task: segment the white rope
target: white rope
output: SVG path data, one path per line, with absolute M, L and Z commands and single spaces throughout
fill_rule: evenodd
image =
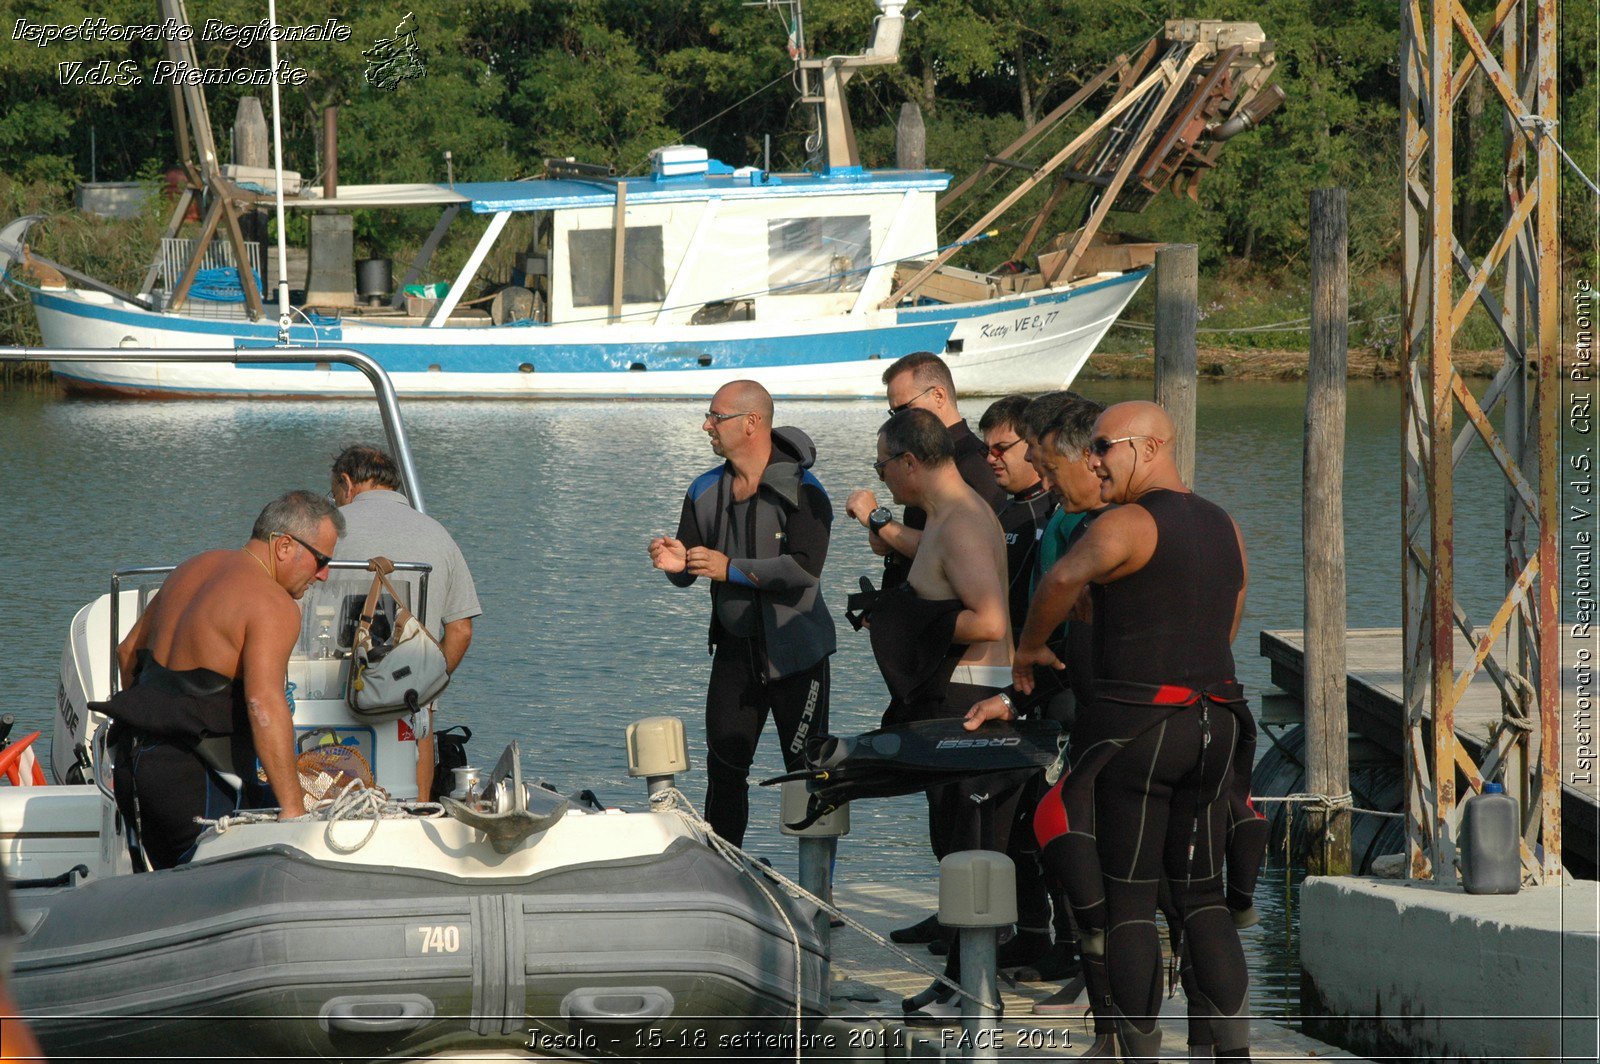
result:
M 674 813 L 713 840 L 713 848 L 742 871 L 775 880 L 793 895 L 809 902 L 904 961 L 960 995 L 986 1009 L 1001 1010 L 1000 1004 L 983 1000 L 973 995 L 939 971 L 926 965 L 918 958 L 904 951 L 830 902 L 823 900 L 774 869 L 764 865 L 735 845 L 716 835 L 685 796 L 675 788 L 669 788 L 651 797 L 652 805 L 666 806 L 659 811 Z
M 1554 119 L 1533 115 L 1523 115 L 1518 118 L 1520 124 L 1535 135 L 1548 138 L 1552 145 L 1578 176 L 1596 196 L 1600 198 L 1600 189 L 1582 168 L 1568 154 L 1554 135 L 1554 130 L 1558 122 Z
M 1301 792 L 1280 797 L 1269 797 L 1251 796 L 1250 801 L 1255 804 L 1281 803 L 1286 804 L 1314 804 L 1326 811 L 1338 809 L 1346 809 L 1353 813 L 1359 813 L 1386 818 L 1404 819 L 1404 813 L 1375 810 L 1353 806 L 1353 795 L 1349 792 L 1334 796 L 1305 792 Z
M 375 834 L 379 820 L 428 819 L 444 814 L 442 806 L 431 802 L 394 801 L 386 798 L 381 790 L 363 788 L 356 785 L 359 781 L 352 780 L 336 797 L 311 802 L 305 815 L 285 822 L 292 823 L 326 821 L 325 842 L 331 850 L 342 855 L 353 853 L 365 846 Z M 195 818 L 195 822 L 203 827 L 212 827 L 221 835 L 238 826 L 279 822 L 279 809 L 234 812 L 215 819 Z M 371 819 L 371 827 L 360 842 L 348 847 L 335 841 L 332 836 L 334 823 L 357 819 Z

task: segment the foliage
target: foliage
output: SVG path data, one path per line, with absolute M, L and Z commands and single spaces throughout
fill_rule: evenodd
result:
M 348 41 L 282 43 L 279 56 L 308 77 L 282 94 L 285 164 L 314 183 L 327 165 L 320 137 L 325 109 L 339 107 L 339 176 L 357 182 L 443 181 L 449 150 L 456 179 L 508 179 L 540 173 L 546 158 L 569 156 L 639 174 L 652 147 L 684 139 L 735 165 L 760 163 L 768 135 L 774 168 L 795 168 L 815 160 L 815 113 L 796 103 L 798 82 L 786 45 L 795 14 L 788 4 L 757 6 L 734 0 L 472 0 L 432 7 L 279 0 L 279 22 L 306 27 L 332 19 L 350 31 Z M 1030 120 L 1051 110 L 1118 53 L 1132 54 L 1171 17 L 1258 20 L 1276 44 L 1277 76 L 1289 100 L 1264 129 L 1235 138 L 1192 200 L 1163 195 L 1140 214 L 1112 213 L 1106 227 L 1151 239 L 1195 241 L 1209 273 L 1270 278 L 1304 273 L 1307 193 L 1328 184 L 1349 189 L 1352 272 L 1392 277 L 1400 257 L 1399 11 L 1391 0 L 1285 0 L 1270 6 L 1229 0 L 920 0 L 906 29 L 900 65 L 861 72 L 847 88 L 862 155 L 869 165 L 893 164 L 893 124 L 903 102 L 919 103 L 927 126 L 929 163 L 962 177 L 1005 148 Z M 158 4 L 138 0 L 0 0 L 0 164 L 6 209 L 44 188 L 59 220 L 75 182 L 157 176 L 178 162 L 170 90 L 151 81 L 164 47 L 155 42 L 57 41 L 44 48 L 12 37 L 17 20 L 60 26 L 99 16 L 116 26 L 158 23 Z M 1560 138 L 1574 159 L 1593 161 L 1596 151 L 1595 0 L 1568 0 L 1562 13 Z M 1460 228 L 1473 255 L 1481 255 L 1498 230 L 1501 196 L 1498 151 L 1477 149 L 1461 175 Z M 861 50 L 876 12 L 868 0 L 806 0 L 804 41 L 813 57 Z M 410 9 L 426 75 L 381 89 L 368 80 L 365 51 L 394 34 Z M 358 213 L 358 254 L 409 258 L 434 220 L 421 210 L 412 217 Z M 1563 164 L 1562 227 L 1574 253 L 1595 269 L 1594 200 Z M 958 263 L 987 268 L 1013 255 L 1022 229 L 1049 192 L 1041 186 L 1000 224 L 1001 234 L 963 251 Z M 1489 148 L 1501 143 L 1500 107 L 1480 76 L 1470 89 L 1457 143 Z M 124 262 L 97 244 L 133 235 L 116 226 L 77 223 L 75 235 L 54 238 L 64 260 L 79 268 Z M 214 86 L 205 90 L 219 155 L 230 157 L 232 117 L 245 94 L 270 102 L 266 88 Z M 269 64 L 265 42 L 195 40 L 201 67 L 262 68 Z M 61 63 L 128 62 L 144 79 L 139 85 L 63 85 Z M 194 24 L 253 25 L 264 13 L 258 0 L 193 0 Z M 1088 210 L 1087 194 L 1066 196 L 1043 232 L 1071 231 Z M 1035 162 L 1055 151 L 1099 109 L 1093 104 L 1026 155 Z M 978 213 L 945 221 L 944 240 L 954 239 Z M 440 254 L 441 266 L 465 256 L 460 236 Z M 1486 27 L 1494 5 L 1472 0 L 1471 16 Z M 1009 173 L 987 193 L 990 203 L 1016 180 Z

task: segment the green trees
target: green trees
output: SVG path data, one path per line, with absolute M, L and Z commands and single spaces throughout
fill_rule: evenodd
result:
M 340 176 L 345 182 L 444 181 L 449 150 L 457 180 L 506 179 L 539 173 L 546 157 L 574 156 L 638 174 L 651 148 L 683 138 L 736 165 L 759 163 L 769 135 L 774 168 L 800 168 L 811 156 L 812 111 L 797 105 L 786 39 L 794 27 L 788 6 L 750 7 L 736 0 L 473 0 L 428 8 L 280 0 L 280 22 L 309 26 L 331 18 L 349 30 L 348 40 L 283 43 L 280 57 L 307 72 L 305 84 L 283 90 L 286 165 L 315 181 L 322 171 L 321 114 L 338 105 Z M 900 66 L 861 73 L 848 88 L 863 154 L 872 166 L 893 162 L 892 124 L 902 101 L 918 101 L 928 126 L 929 164 L 964 176 L 1121 52 L 1133 52 L 1171 17 L 1257 19 L 1277 43 L 1278 77 L 1290 99 L 1265 130 L 1235 139 L 1199 190 L 1199 202 L 1164 196 L 1139 216 L 1112 215 L 1107 226 L 1152 238 L 1196 240 L 1210 269 L 1237 260 L 1267 271 L 1296 265 L 1303 255 L 1306 194 L 1311 187 L 1339 183 L 1350 190 L 1352 261 L 1361 269 L 1392 269 L 1398 258 L 1400 183 L 1397 89 L 1398 12 L 1392 0 L 1283 0 L 1270 6 L 1225 0 L 923 0 L 912 7 Z M 177 163 L 169 89 L 151 82 L 162 45 L 144 41 L 56 41 L 43 47 L 17 36 L 17 24 L 72 25 L 100 16 L 113 25 L 155 24 L 160 16 L 153 0 L 0 0 L 0 209 L 64 211 L 77 180 L 152 177 Z M 1562 47 L 1566 116 L 1558 133 L 1576 158 L 1593 158 L 1593 0 L 1573 0 Z M 813 56 L 862 49 L 875 11 L 869 0 L 807 0 L 804 27 Z M 366 52 L 394 34 L 409 11 L 424 74 L 384 87 L 371 83 Z M 266 43 L 196 39 L 202 67 L 267 67 Z M 400 256 L 421 239 L 427 219 L 409 226 L 358 218 L 358 233 L 373 252 Z M 264 17 L 259 0 L 192 0 L 189 9 L 197 31 L 209 20 L 243 27 Z M 1463 210 L 1488 230 L 1499 209 L 1498 171 L 1489 165 L 1469 174 Z M 237 100 L 269 90 L 228 85 L 207 88 L 215 135 L 225 157 Z M 101 62 L 142 75 L 141 84 L 65 84 L 64 64 Z M 1004 259 L 1015 241 L 1010 233 L 968 253 L 975 265 Z M 1571 194 L 1564 205 L 1570 233 L 1581 234 L 1593 201 Z M 1070 196 L 1052 221 L 1055 230 L 1075 227 L 1084 208 Z M 1463 134 L 1498 137 L 1497 120 Z

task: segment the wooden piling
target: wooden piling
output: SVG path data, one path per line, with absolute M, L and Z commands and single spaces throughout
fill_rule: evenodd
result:
M 1342 500 L 1348 351 L 1347 194 L 1343 188 L 1313 189 L 1310 198 L 1311 324 L 1304 437 L 1303 500 L 1306 761 L 1309 793 L 1333 796 L 1349 794 L 1348 723 L 1346 700 L 1346 583 Z M 1349 809 L 1329 809 L 1314 805 L 1308 807 L 1311 844 L 1306 858 L 1309 874 L 1346 875 L 1352 871 Z
M 260 101 L 251 95 L 240 99 L 232 132 L 232 163 L 242 166 L 265 169 L 271 166 L 269 130 Z M 264 245 L 269 241 L 266 211 L 246 208 L 241 210 L 239 220 L 243 240 Z M 263 256 L 266 262 L 269 288 L 274 277 L 276 264 L 270 256 Z
M 920 108 L 914 101 L 902 104 L 896 127 L 896 165 L 898 169 L 919 170 L 926 167 L 926 130 Z
M 1154 337 L 1155 359 L 1155 401 L 1166 409 L 1174 424 L 1173 456 L 1184 483 L 1194 487 L 1194 449 L 1197 360 L 1198 247 L 1191 244 L 1171 244 L 1156 252 L 1156 298 Z

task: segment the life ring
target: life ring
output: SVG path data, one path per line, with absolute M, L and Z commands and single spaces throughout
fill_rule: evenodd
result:
M 29 747 L 42 733 L 36 730 L 0 750 L 0 770 L 13 786 L 45 786 L 47 782 L 42 766 Z

